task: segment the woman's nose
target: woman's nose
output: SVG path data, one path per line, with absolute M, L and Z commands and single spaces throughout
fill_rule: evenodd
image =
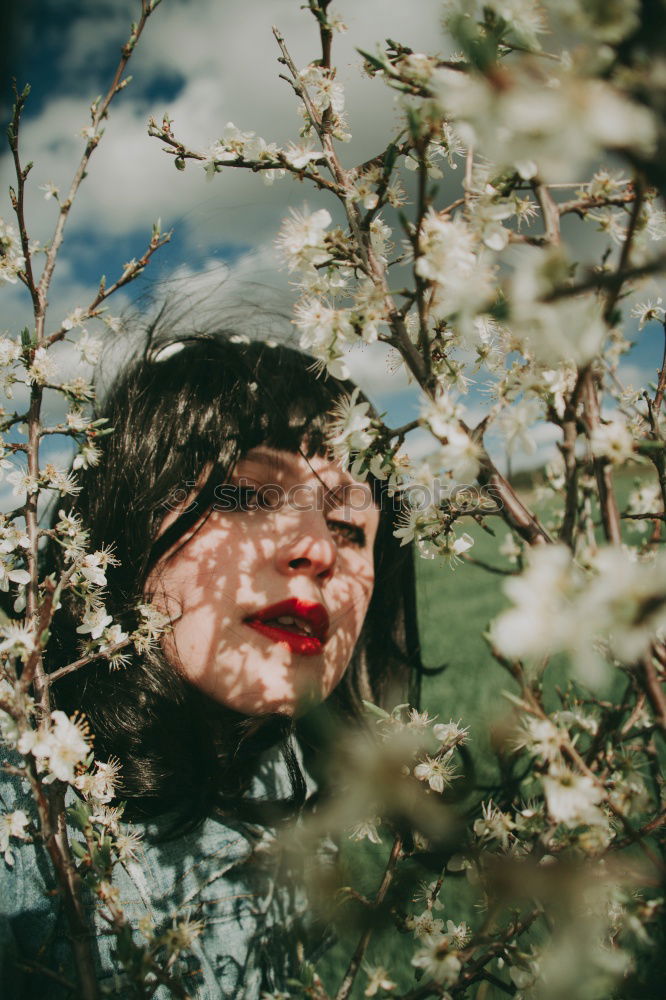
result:
M 332 539 L 327 527 L 324 522 L 323 527 L 310 530 L 304 527 L 296 534 L 280 543 L 276 552 L 276 564 L 278 571 L 286 575 L 305 574 L 324 581 L 332 575 L 337 557 L 337 548 Z

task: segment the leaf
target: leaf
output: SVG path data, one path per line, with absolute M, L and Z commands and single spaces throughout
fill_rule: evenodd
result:
M 364 707 L 369 714 L 379 719 L 386 720 L 391 718 L 390 714 L 380 707 L 369 701 L 363 700 L 362 702 Z
M 385 151 L 383 163 L 384 172 L 387 176 L 391 172 L 398 156 L 398 148 L 395 143 L 391 143 Z
M 505 690 L 501 691 L 501 695 L 514 704 L 518 707 L 525 711 L 530 711 L 530 707 L 524 700 L 510 692 Z
M 75 856 L 81 860 L 88 860 L 88 853 L 87 846 L 80 841 L 72 840 L 70 844 L 72 852 Z
M 379 70 L 384 70 L 386 67 L 386 62 L 383 58 L 369 53 L 362 49 L 357 48 L 357 52 L 362 56 L 365 61 Z
M 66 811 L 68 818 L 75 827 L 82 831 L 88 827 L 90 822 L 89 817 L 89 811 L 87 805 L 82 802 L 80 802 L 73 806 L 68 807 Z

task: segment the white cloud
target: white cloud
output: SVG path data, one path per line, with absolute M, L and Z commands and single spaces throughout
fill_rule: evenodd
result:
M 301 121 L 296 112 L 296 100 L 287 83 L 279 80 L 278 50 L 270 28 L 278 22 L 300 66 L 319 55 L 315 20 L 290 0 L 249 0 L 221 4 L 216 0 L 193 3 L 170 0 L 158 8 L 138 46 L 130 67 L 136 79 L 115 101 L 101 146 L 93 155 L 89 173 L 72 212 L 71 226 L 108 237 L 139 228 L 147 230 L 157 217 L 188 230 L 190 238 L 200 244 L 235 243 L 254 246 L 275 231 L 287 205 L 302 202 L 306 192 L 288 179 L 268 189 L 257 176 L 229 168 L 208 187 L 201 168 L 192 164 L 179 176 L 158 142 L 146 135 L 148 115 L 160 117 L 165 110 L 174 118 L 176 134 L 196 148 L 206 148 L 229 119 L 280 144 L 297 137 Z M 340 3 L 339 9 L 351 30 L 334 41 L 340 57 L 340 76 L 348 86 L 348 101 L 355 138 L 353 154 L 359 161 L 380 149 L 398 125 L 393 94 L 379 81 L 370 81 L 359 73 L 361 61 L 353 46 L 371 48 L 387 34 L 429 46 L 438 41 L 436 6 L 428 0 L 413 0 L 409 5 L 383 0 L 367 0 L 362 4 Z M 72 85 L 107 47 L 122 37 L 119 21 L 134 5 L 120 3 L 109 21 L 107 6 L 96 12 L 94 5 L 71 26 L 61 46 L 65 92 L 54 79 L 53 95 L 36 118 L 26 120 L 23 130 L 24 158 L 34 160 L 33 185 L 52 181 L 65 191 L 82 149 L 80 130 L 88 125 L 88 103 L 95 94 L 72 96 Z M 153 80 L 175 72 L 181 74 L 185 85 L 174 100 L 149 102 L 142 96 Z M 46 239 L 55 220 L 54 205 L 36 194 L 30 219 L 35 236 Z M 0 174 L 3 185 L 11 179 L 9 160 L 5 158 Z M 341 156 L 348 158 L 351 150 L 341 147 Z

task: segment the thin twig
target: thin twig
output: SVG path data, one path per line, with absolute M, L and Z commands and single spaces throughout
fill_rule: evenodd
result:
M 25 283 L 29 289 L 33 304 L 33 310 L 37 310 L 39 301 L 33 273 L 29 237 L 25 217 L 25 181 L 32 166 L 30 162 L 24 169 L 21 164 L 19 145 L 19 134 L 21 117 L 29 91 L 26 87 L 20 95 L 14 82 L 14 91 L 15 101 L 12 121 L 8 130 L 9 143 L 12 154 L 17 181 L 17 192 L 10 191 L 13 206 L 17 219 L 24 261 Z
M 470 556 L 466 553 L 462 553 L 462 558 L 465 563 L 481 568 L 488 572 L 498 575 L 507 576 L 512 576 L 516 575 L 515 571 L 492 565 L 478 558 Z
M 593 464 L 597 484 L 598 494 L 604 532 L 607 540 L 613 544 L 620 545 L 622 541 L 619 509 L 617 505 L 612 479 L 612 465 L 606 458 L 594 455 Z M 584 415 L 584 422 L 586 433 L 590 439 L 601 422 L 598 396 L 594 373 L 588 368 L 586 374 L 582 392 Z
M 657 723 L 662 731 L 666 734 L 666 696 L 664 692 L 663 684 L 658 675 L 654 664 L 650 655 L 645 657 L 641 666 L 641 678 L 643 682 L 644 689 L 653 711 Z
M 656 273 L 666 269 L 666 251 L 642 265 L 627 267 L 621 271 L 614 272 L 606 271 L 591 271 L 586 278 L 575 284 L 561 286 L 548 293 L 544 298 L 545 302 L 557 301 L 561 299 L 575 297 L 588 291 L 610 289 L 614 288 L 619 280 L 621 284 L 627 281 Z
M 154 232 L 148 247 L 142 256 L 125 269 L 121 275 L 112 285 L 107 288 L 104 283 L 100 283 L 97 294 L 85 311 L 84 319 L 91 318 L 102 303 L 122 287 L 135 280 L 147 265 L 155 252 L 169 242 L 172 235 L 171 231 L 164 234 Z M 68 329 L 61 327 L 46 338 L 45 342 L 48 347 L 61 340 L 67 335 Z
M 553 245 L 557 245 L 561 242 L 560 225 L 560 214 L 558 207 L 551 194 L 547 186 L 539 181 L 533 183 L 533 189 L 541 210 L 544 222 L 545 231 L 545 235 L 547 242 Z
M 352 957 L 341 985 L 335 996 L 335 1000 L 347 1000 L 350 994 L 372 935 L 373 927 L 367 927 L 363 932 Z M 396 835 L 392 847 L 382 880 L 374 900 L 374 907 L 378 908 L 383 902 L 394 877 L 396 866 L 402 855 L 403 844 L 401 835 Z
M 662 324 L 664 331 L 664 347 L 661 367 L 658 374 L 658 385 L 652 405 L 652 413 L 655 419 L 655 426 L 666 389 L 666 321 Z
M 80 658 L 45 676 L 45 683 L 47 688 L 61 679 L 66 676 L 97 660 L 109 660 L 113 658 L 117 652 L 131 644 L 131 639 L 128 638 L 112 645 L 106 649 Z
M 662 521 L 666 520 L 666 514 L 662 512 L 652 512 L 650 513 L 622 513 L 620 518 L 630 520 L 658 520 Z
M 86 175 L 89 161 L 101 138 L 100 125 L 108 115 L 110 105 L 114 98 L 124 87 L 126 82 L 123 78 L 128 62 L 150 16 L 160 1 L 148 3 L 143 0 L 140 17 L 128 39 L 121 51 L 121 56 L 111 84 L 105 96 L 91 106 L 91 124 L 88 131 L 89 138 L 65 199 L 60 202 L 60 209 L 54 233 L 47 252 L 45 265 L 37 287 L 38 305 L 35 314 L 35 336 L 38 344 L 43 340 L 45 314 L 48 292 L 68 217 L 75 197 L 82 181 Z
M 625 237 L 621 249 L 620 258 L 617 269 L 615 282 L 610 285 L 604 311 L 604 317 L 607 323 L 611 322 L 614 310 L 624 282 L 623 274 L 629 267 L 631 252 L 638 222 L 645 197 L 645 186 L 641 176 L 637 175 L 634 183 L 635 189 L 635 198 L 633 202 L 630 218 Z

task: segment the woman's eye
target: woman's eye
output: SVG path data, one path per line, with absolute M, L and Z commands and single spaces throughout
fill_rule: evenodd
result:
M 238 494 L 239 509 L 245 511 L 255 509 L 259 506 L 258 499 L 258 490 L 252 487 L 240 486 L 237 488 Z
M 282 496 L 279 490 L 270 486 L 250 486 L 246 484 L 240 484 L 233 487 L 237 500 L 237 510 L 242 511 L 262 510 L 267 511 L 279 509 L 282 501 Z
M 364 528 L 359 525 L 352 522 L 333 520 L 329 520 L 327 523 L 332 534 L 350 543 L 359 547 L 364 547 L 366 543 L 366 534 Z

